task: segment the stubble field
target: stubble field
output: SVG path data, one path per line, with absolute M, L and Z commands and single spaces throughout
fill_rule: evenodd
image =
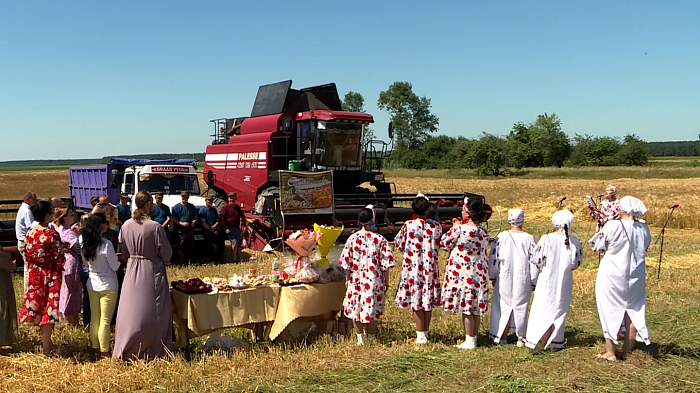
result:
M 530 392 L 535 391 L 700 391 L 700 251 L 700 222 L 695 212 L 700 211 L 700 172 L 694 167 L 653 168 L 644 173 L 635 168 L 592 168 L 577 170 L 533 171 L 507 179 L 483 179 L 464 171 L 394 171 L 386 174 L 400 192 L 475 192 L 485 195 L 488 203 L 502 211 L 503 220 L 495 213 L 489 224 L 492 236 L 506 223 L 507 208 L 519 207 L 526 210 L 526 229 L 537 238 L 550 229 L 549 220 L 559 200 L 566 195 L 564 205 L 576 214 L 574 228 L 583 244 L 592 234 L 595 226 L 586 213 L 583 196 L 601 194 L 608 182 L 617 186 L 619 195 L 634 195 L 646 202 L 652 235 L 656 238 L 672 203 L 680 203 L 666 233 L 661 280 L 656 280 L 659 245 L 651 245 L 647 261 L 647 322 L 655 345 L 650 352 L 639 347 L 628 360 L 610 364 L 594 358 L 604 347 L 593 294 L 598 258 L 586 248 L 584 264 L 574 274 L 574 295 L 566 327 L 567 349 L 558 353 L 532 352 L 514 345 L 491 345 L 487 343 L 488 316 L 482 320 L 478 349 L 469 353 L 451 348 L 463 334 L 458 317 L 435 309 L 431 329 L 432 344 L 417 348 L 412 342 L 415 335 L 411 315 L 389 302 L 380 326 L 379 345 L 357 348 L 353 339 L 333 336 L 312 337 L 295 343 L 252 343 L 242 350 L 205 352 L 201 339 L 195 339 L 193 361 L 186 362 L 182 353 L 176 352 L 172 359 L 128 365 L 106 361 L 88 361 L 89 338 L 85 331 L 59 323 L 53 336 L 62 356 L 49 358 L 40 355 L 38 330 L 21 326 L 21 339 L 8 356 L 0 356 L 0 391 L 26 392 L 33 391 L 109 392 L 126 391 L 195 391 L 199 392 L 244 391 L 460 391 Z M 0 199 L 18 199 L 27 188 L 36 191 L 40 197 L 67 196 L 67 170 L 35 171 L 0 173 Z M 185 268 L 168 267 L 169 279 L 229 275 L 246 271 L 246 263 L 216 266 L 209 264 Z M 248 339 L 247 331 L 233 328 L 231 336 Z M 393 268 L 391 278 L 393 295 L 399 271 Z M 21 293 L 21 277 L 15 277 L 15 293 Z M 273 256 L 263 256 L 261 264 L 269 263 Z

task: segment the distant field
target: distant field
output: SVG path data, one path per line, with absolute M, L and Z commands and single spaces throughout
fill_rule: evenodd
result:
M 34 167 L 0 167 L 0 173 L 12 173 L 25 172 L 30 173 L 34 172 L 57 171 L 67 171 L 69 167 L 67 166 L 36 166 Z

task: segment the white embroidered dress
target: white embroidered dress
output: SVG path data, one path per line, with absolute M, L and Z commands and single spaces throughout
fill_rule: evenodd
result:
M 605 338 L 610 339 L 617 344 L 618 335 L 626 312 L 638 333 L 636 340 L 647 344 L 651 343 L 645 320 L 645 303 L 646 299 L 645 284 L 645 262 L 646 252 L 651 240 L 649 229 L 645 224 L 629 219 L 608 221 L 600 232 L 596 233 L 589 242 L 595 252 L 606 252 L 600 263 L 595 289 L 598 311 Z
M 417 218 L 404 223 L 401 229 L 394 239 L 395 246 L 403 255 L 401 275 L 395 298 L 397 306 L 404 309 L 409 308 L 414 311 L 431 311 L 433 307 L 439 305 L 441 284 L 439 274 L 438 253 L 442 230 L 440 224 L 435 221 Z
M 494 289 L 492 297 L 489 335 L 497 344 L 508 328 L 516 333 L 517 337 L 524 339 L 527 331 L 527 314 L 533 286 L 536 284 L 539 271 L 530 261 L 536 246 L 534 237 L 526 232 L 509 230 L 499 233 L 491 247 L 489 255 L 489 275 L 494 284 Z
M 526 338 L 526 346 L 531 349 L 535 347 L 550 327 L 554 327 L 549 339 L 545 345 L 545 349 L 558 349 L 564 347 L 565 320 L 571 304 L 573 282 L 572 273 L 580 264 L 582 260 L 582 250 L 577 237 L 569 236 L 570 243 L 568 249 L 564 242 L 565 238 L 561 233 L 551 233 L 541 236 L 531 261 L 535 265 L 540 268 L 529 317 Z

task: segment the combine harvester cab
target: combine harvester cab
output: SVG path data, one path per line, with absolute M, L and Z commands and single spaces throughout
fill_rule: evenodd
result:
M 219 198 L 217 205 L 225 203 L 227 193 L 237 192 L 237 201 L 247 214 L 251 236 L 248 241 L 250 248 L 261 249 L 273 239 L 279 239 L 300 228 L 310 228 L 314 223 L 344 225 L 346 229 L 356 228 L 358 212 L 368 204 L 374 204 L 377 213 L 376 225 L 380 233 L 392 237 L 405 220 L 411 219 L 413 213 L 410 206 L 415 194 L 397 194 L 395 185 L 386 181 L 381 170 L 382 162 L 389 152 L 389 144 L 376 139 L 363 146 L 364 127 L 375 120 L 370 114 L 343 111 L 335 84 L 329 84 L 296 90 L 291 88 L 290 80 L 260 87 L 250 117 L 212 119 L 215 127 L 214 140 L 206 149 L 204 177 L 209 188 L 215 190 Z M 460 215 L 463 197 L 484 199 L 481 195 L 464 193 L 458 194 L 428 195 L 432 203 L 431 216 L 445 223 Z M 326 190 L 316 192 L 310 197 L 303 196 L 303 184 L 324 177 L 331 180 Z M 284 196 L 292 186 L 296 186 L 294 198 L 280 198 L 280 178 Z M 328 208 L 293 205 L 315 202 L 323 203 L 324 199 L 328 201 Z M 270 244 L 274 247 L 281 242 L 277 241 Z M 392 138 L 391 124 L 388 132 Z

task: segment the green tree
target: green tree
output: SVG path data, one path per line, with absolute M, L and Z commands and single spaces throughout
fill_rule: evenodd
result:
M 518 123 L 514 124 L 506 140 L 506 165 L 519 169 L 525 167 L 541 166 L 542 159 L 539 157 L 539 153 L 530 147 L 530 141 L 529 126 L 521 122 Z
M 396 146 L 395 150 L 414 150 L 419 149 L 421 145 L 427 138 L 429 134 L 438 130 L 439 118 L 430 112 L 431 105 L 430 99 L 423 97 L 419 97 L 413 92 L 411 83 L 405 82 L 395 82 L 385 91 L 380 92 L 378 102 L 379 109 L 386 110 L 390 113 L 396 140 Z
M 521 122 L 514 125 L 506 139 L 507 159 L 507 165 L 519 168 L 525 167 L 560 166 L 569 158 L 571 146 L 568 136 L 561 129 L 561 123 L 556 114 L 546 114 L 539 115 L 534 123 L 527 125 Z
M 568 137 L 561 129 L 561 122 L 556 114 L 549 115 L 546 113 L 543 115 L 538 115 L 537 120 L 529 128 L 530 137 L 534 148 L 542 154 L 542 166 L 554 166 L 561 167 L 564 162 L 570 156 L 571 145 Z
M 364 103 L 364 99 L 362 95 L 357 92 L 350 91 L 345 94 L 344 98 L 341 104 L 343 110 L 349 112 L 356 112 L 363 113 L 365 112 Z M 367 124 L 364 129 L 363 142 L 363 146 L 367 146 L 374 138 L 374 133 L 372 129 Z
M 618 153 L 618 160 L 620 165 L 633 165 L 637 166 L 644 165 L 648 162 L 648 152 L 647 143 L 634 134 L 629 134 L 624 137 L 623 145 L 622 143 Z
M 618 151 L 620 151 L 621 143 L 617 138 L 605 136 L 606 137 L 596 137 L 588 135 L 576 135 L 574 138 L 574 145 L 571 157 L 571 163 L 576 166 L 608 166 L 619 165 Z
M 470 167 L 476 169 L 478 173 L 488 175 L 498 176 L 503 174 L 503 170 L 506 160 L 506 155 L 505 151 L 506 143 L 504 139 L 492 134 L 484 133 L 481 137 L 471 143 L 467 157 Z

